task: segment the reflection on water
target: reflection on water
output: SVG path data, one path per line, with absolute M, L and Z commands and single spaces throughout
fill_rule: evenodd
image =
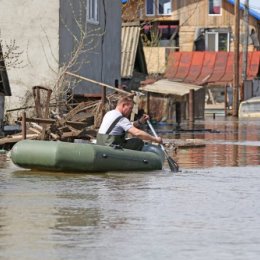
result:
M 205 138 L 206 147 L 178 150 L 174 157 L 181 166 L 182 172 L 174 174 L 169 171 L 165 162 L 165 170 L 146 173 L 121 173 L 111 172 L 103 174 L 73 174 L 28 171 L 17 168 L 5 157 L 1 158 L 0 167 L 0 259 L 10 260 L 17 259 L 24 260 L 37 259 L 41 260 L 80 259 L 178 259 L 214 259 L 258 259 L 260 254 L 260 201 L 259 142 L 260 124 L 256 121 L 248 122 L 226 121 L 222 119 L 198 123 L 193 127 L 219 130 L 215 133 L 210 132 L 180 133 L 179 138 Z
M 178 162 L 182 168 L 205 168 L 219 166 L 235 166 L 260 165 L 260 120 L 250 120 L 252 121 L 244 120 L 238 121 L 231 118 L 222 118 L 218 120 L 209 120 L 201 122 L 197 122 L 193 127 L 195 129 L 209 129 L 214 131 L 195 131 L 192 133 L 182 133 L 177 135 L 177 138 L 184 139 L 194 138 L 203 139 L 206 145 L 203 147 L 184 149 L 179 149 L 177 154 L 171 154 Z M 183 127 L 185 130 L 185 124 Z

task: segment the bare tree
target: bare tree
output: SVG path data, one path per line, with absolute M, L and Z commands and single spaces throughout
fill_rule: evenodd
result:
M 53 93 L 54 98 L 58 102 L 62 98 L 64 102 L 64 97 L 66 97 L 66 100 L 70 100 L 72 96 L 73 89 L 81 80 L 75 78 L 71 78 L 65 75 L 67 71 L 75 73 L 79 72 L 82 68 L 84 64 L 89 63 L 88 57 L 88 53 L 95 52 L 98 46 L 99 41 L 98 40 L 104 33 L 100 27 L 93 29 L 88 28 L 87 26 L 85 13 L 82 12 L 85 8 L 86 10 L 85 1 L 79 1 L 79 6 L 76 11 L 72 0 L 69 0 L 68 2 L 72 16 L 72 20 L 73 26 L 67 23 L 63 17 L 61 17 L 61 21 L 62 25 L 66 30 L 73 43 L 73 48 L 70 53 L 67 53 L 66 57 L 64 57 L 65 62 L 59 66 L 59 69 L 57 73 L 56 81 L 54 82 Z
M 2 39 L 1 34 L 1 30 L 0 32 L 0 38 L 1 52 L 0 61 L 5 63 L 5 67 L 8 69 L 9 68 L 21 68 L 25 66 L 24 62 L 21 58 L 24 51 L 20 49 L 21 48 L 17 45 L 16 40 L 12 39 L 8 41 Z M 0 69 L 3 69 L 1 66 Z

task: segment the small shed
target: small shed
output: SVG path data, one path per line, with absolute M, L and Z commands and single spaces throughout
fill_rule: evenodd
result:
M 172 81 L 168 79 L 161 79 L 152 84 L 148 84 L 144 86 L 140 87 L 140 90 L 147 92 L 147 99 L 146 106 L 145 110 L 159 121 L 171 121 L 179 123 L 184 120 L 204 119 L 205 97 L 205 89 L 201 86 L 180 82 Z

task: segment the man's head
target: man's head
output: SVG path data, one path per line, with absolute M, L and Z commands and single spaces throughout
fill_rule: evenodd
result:
M 116 109 L 120 111 L 121 112 L 123 116 L 128 117 L 129 117 L 132 111 L 134 103 L 132 98 L 125 96 L 127 97 L 123 97 L 119 99 L 117 105 Z

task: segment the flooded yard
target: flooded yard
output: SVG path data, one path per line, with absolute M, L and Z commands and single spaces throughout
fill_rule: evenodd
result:
M 156 128 L 165 138 L 202 139 L 205 146 L 182 149 L 170 154 L 180 165 L 181 171 L 177 174 L 170 172 L 166 160 L 164 170 L 145 173 L 124 173 L 110 172 L 103 174 L 70 174 L 26 171 L 14 166 L 9 159 L 2 155 L 0 162 L 0 259 L 10 260 L 17 259 L 24 260 L 37 259 L 41 260 L 82 259 L 132 259 L 136 260 L 151 259 L 175 259 L 179 260 L 194 259 L 229 259 L 260 259 L 260 169 L 260 120 L 239 120 L 231 118 L 217 117 L 194 123 L 193 131 L 176 131 L 169 126 Z M 181 129 L 188 130 L 188 126 L 181 124 Z
M 231 118 L 218 117 L 215 120 L 210 118 L 205 121 L 200 122 L 196 122 L 193 128 L 196 131 L 190 132 L 181 131 L 177 136 L 178 138 L 185 139 L 193 138 L 198 139 L 202 139 L 205 146 L 192 149 L 179 149 L 176 156 L 175 156 L 183 168 L 201 168 L 231 166 L 251 166 L 260 164 L 260 119 L 242 120 L 238 121 L 237 119 Z M 184 124 L 183 129 L 189 129 Z

